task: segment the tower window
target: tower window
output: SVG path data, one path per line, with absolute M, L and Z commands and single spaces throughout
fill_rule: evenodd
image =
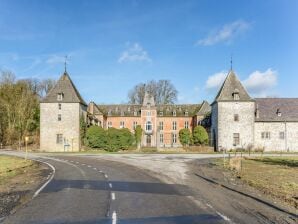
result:
M 240 144 L 240 134 L 238 133 L 234 133 L 233 136 L 233 145 L 236 146 Z
M 152 122 L 151 121 L 147 121 L 145 127 L 146 132 L 147 131 L 151 131 L 152 129 Z
M 233 93 L 232 93 L 234 101 L 235 100 L 240 100 L 239 91 L 238 89 L 235 89 Z
M 238 114 L 234 114 L 234 121 L 238 122 L 239 120 L 239 115 Z
M 61 134 L 57 134 L 56 137 L 56 143 L 58 144 L 62 144 L 63 142 L 63 135 Z
M 58 101 L 62 101 L 64 96 L 64 94 L 62 93 L 58 93 L 57 95 L 57 99 Z
M 61 110 L 62 105 L 59 103 L 58 105 L 58 109 Z
M 278 108 L 276 113 L 278 117 L 281 117 L 282 115 L 281 110 L 280 112 L 280 108 L 279 110 Z
M 281 139 L 285 139 L 285 132 L 279 132 L 279 138 Z
M 61 114 L 58 114 L 58 121 L 61 121 L 62 119 Z

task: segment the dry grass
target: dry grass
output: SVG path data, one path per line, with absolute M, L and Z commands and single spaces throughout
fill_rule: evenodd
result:
M 36 173 L 36 170 L 38 170 L 39 165 L 36 163 L 29 160 L 25 161 L 24 159 L 15 157 L 5 156 L 0 156 L 0 192 L 6 191 L 10 189 L 11 184 L 15 182 L 15 180 L 19 180 L 23 179 L 22 183 L 25 184 L 29 180 L 28 178 L 24 179 L 23 177 L 27 176 L 33 173 Z
M 296 208 L 298 208 L 298 157 L 266 157 L 262 158 L 258 158 L 244 159 L 242 162 L 242 168 L 240 172 L 241 179 L 248 183 L 250 185 L 259 189 L 265 193 L 284 200 L 292 205 Z

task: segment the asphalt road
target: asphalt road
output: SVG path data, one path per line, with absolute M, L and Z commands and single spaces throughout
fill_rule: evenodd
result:
M 151 223 L 184 223 L 188 224 L 195 223 L 230 223 L 230 221 L 222 214 L 208 208 L 208 206 L 202 206 L 199 201 L 194 200 L 194 191 L 186 185 L 180 184 L 167 184 L 156 178 L 151 175 L 145 170 L 127 164 L 100 159 L 76 156 L 54 156 L 46 158 L 38 158 L 51 164 L 55 167 L 55 174 L 51 182 L 36 197 L 15 213 L 5 219 L 3 223 L 22 224 L 56 224 L 69 223 L 73 224 L 82 223 L 86 224 L 97 223 L 110 223 L 114 224 L 119 223 L 127 224 L 140 223 L 144 224 Z

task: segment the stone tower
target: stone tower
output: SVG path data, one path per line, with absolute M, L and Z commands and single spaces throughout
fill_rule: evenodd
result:
M 66 71 L 65 71 L 56 84 L 50 91 L 43 101 L 40 104 L 40 151 L 54 152 L 63 151 L 79 151 L 81 146 L 80 129 L 80 119 L 84 119 L 86 122 L 87 106 Z
M 211 132 L 212 140 L 211 138 L 212 143 L 217 151 L 224 149 L 228 150 L 238 148 L 246 148 L 254 142 L 254 132 L 255 110 L 255 104 L 254 100 L 250 97 L 245 89 L 235 74 L 231 69 L 212 104 Z
M 157 133 L 157 112 L 155 103 L 154 98 L 151 94 L 146 91 L 145 94 L 142 107 L 141 110 L 141 115 L 142 129 L 144 130 L 143 135 L 142 145 L 146 147 L 156 147 L 157 143 L 156 139 Z

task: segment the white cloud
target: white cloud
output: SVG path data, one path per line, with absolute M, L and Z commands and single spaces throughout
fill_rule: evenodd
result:
M 55 64 L 64 63 L 65 61 L 65 57 L 56 55 L 51 55 L 46 61 L 47 64 Z
M 242 20 L 237 20 L 232 23 L 226 24 L 222 27 L 221 28 L 210 33 L 206 38 L 201 39 L 197 42 L 197 46 L 198 45 L 208 46 L 216 44 L 220 42 L 229 42 L 234 38 L 242 33 L 243 33 L 249 29 L 251 25 L 247 22 Z
M 218 90 L 220 86 L 221 86 L 225 79 L 228 73 L 226 71 L 222 71 L 217 73 L 216 73 L 208 77 L 208 78 L 205 84 L 205 89 L 210 90 Z
M 149 62 L 152 61 L 148 54 L 146 50 L 144 50 L 142 46 L 138 43 L 132 43 L 134 44 L 127 43 L 128 49 L 123 52 L 122 53 L 118 60 L 119 63 L 126 62 L 143 61 Z
M 270 68 L 263 72 L 258 71 L 258 70 L 250 74 L 248 78 L 243 81 L 243 84 L 249 92 L 251 94 L 255 96 L 263 97 L 267 96 L 270 91 L 277 83 L 277 72 Z

